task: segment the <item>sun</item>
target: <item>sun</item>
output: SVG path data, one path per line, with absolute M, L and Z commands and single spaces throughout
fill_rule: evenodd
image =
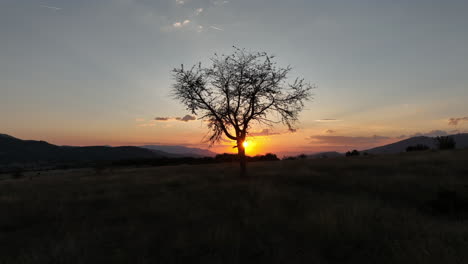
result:
M 243 147 L 246 148 L 249 146 L 249 142 L 248 141 L 244 141 L 243 143 Z

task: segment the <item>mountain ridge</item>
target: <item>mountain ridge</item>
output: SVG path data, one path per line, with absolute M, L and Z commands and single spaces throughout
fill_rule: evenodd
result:
M 196 148 L 192 148 L 183 146 L 175 145 L 144 145 L 146 146 L 141 146 L 139 147 L 154 150 L 161 151 L 178 155 L 186 157 L 213 157 L 217 155 L 217 153 L 204 149 Z
M 24 140 L 5 134 L 0 134 L 0 164 L 15 163 L 57 162 L 63 162 L 102 161 L 111 161 L 135 159 L 170 158 L 193 157 L 214 157 L 217 153 L 202 149 L 196 148 L 190 148 L 182 146 L 160 146 L 156 145 L 138 146 L 121 146 L 117 147 L 105 146 L 87 146 L 83 147 L 77 146 L 60 146 L 39 140 Z
M 416 136 L 396 142 L 389 144 L 369 149 L 361 151 L 366 152 L 370 154 L 393 154 L 398 153 L 405 152 L 407 147 L 416 145 L 420 144 L 428 146 L 429 148 L 436 149 L 436 142 L 434 137 L 420 136 Z M 468 133 L 462 133 L 460 134 L 448 135 L 454 139 L 456 144 L 455 148 L 468 148 Z

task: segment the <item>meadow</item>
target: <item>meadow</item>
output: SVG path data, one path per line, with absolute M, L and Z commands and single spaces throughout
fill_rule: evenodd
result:
M 393 155 L 258 162 L 249 164 L 249 181 L 238 177 L 238 165 L 234 163 L 153 167 L 113 167 L 101 169 L 79 169 L 27 172 L 17 179 L 9 175 L 0 175 L 0 263 L 272 263 L 468 263 L 468 150 L 428 151 Z

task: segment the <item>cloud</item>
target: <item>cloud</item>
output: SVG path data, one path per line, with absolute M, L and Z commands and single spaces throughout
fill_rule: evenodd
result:
M 229 1 L 225 1 L 217 0 L 212 2 L 213 4 L 213 5 L 217 6 L 221 6 L 225 5 L 229 3 Z
M 186 115 L 183 117 L 157 117 L 153 120 L 158 121 L 164 122 L 167 121 L 178 121 L 187 122 L 196 120 L 196 117 L 191 115 Z
M 449 135 L 446 131 L 440 130 L 432 130 L 432 131 L 425 133 L 416 133 L 412 135 L 408 136 L 410 137 L 414 137 L 423 136 L 430 137 L 445 136 Z
M 310 144 L 319 145 L 345 146 L 364 147 L 378 145 L 386 143 L 392 139 L 390 137 L 380 136 L 376 135 L 368 137 L 363 136 L 359 137 L 347 136 L 337 136 L 319 135 L 311 136 L 307 139 L 310 141 Z
M 249 133 L 249 136 L 254 136 L 252 137 L 259 136 L 269 136 L 278 135 L 281 133 L 272 132 L 268 129 L 263 129 L 262 131 L 258 132 Z
M 179 5 L 184 5 L 186 2 L 183 0 L 176 0 L 176 4 Z
M 210 28 L 220 31 L 224 31 L 225 30 L 214 26 L 210 26 Z
M 422 133 L 420 132 L 408 135 L 401 135 L 395 138 L 398 139 L 402 139 L 414 137 L 418 137 L 423 136 L 428 137 L 447 136 L 452 134 L 456 134 L 462 132 L 459 130 L 453 130 L 446 132 L 448 131 L 438 130 L 434 130 L 424 133 Z
M 173 24 L 173 27 L 176 28 L 181 28 L 186 26 L 190 24 L 192 22 L 189 20 L 185 20 L 181 22 L 177 22 Z
M 192 121 L 196 120 L 196 117 L 194 116 L 189 115 L 185 115 L 185 116 L 181 118 L 179 117 L 176 118 L 176 120 L 186 122 Z
M 160 121 L 168 121 L 172 119 L 173 118 L 167 117 L 157 117 L 153 120 Z
M 329 130 L 331 129 L 325 131 L 325 133 L 329 134 L 333 134 L 337 132 L 334 130 Z
M 328 119 L 319 119 L 314 121 L 319 122 L 336 122 L 341 121 L 343 120 L 334 119 L 330 119 L 326 118 Z
M 40 5 L 40 7 L 41 7 L 49 9 L 56 11 L 58 11 L 62 9 L 63 8 L 52 6 L 44 5 Z
M 447 124 L 455 126 L 459 124 L 459 123 L 464 121 L 468 121 L 468 117 L 463 117 L 459 118 L 451 118 L 449 119 L 449 123 Z
M 201 14 L 204 10 L 203 8 L 199 8 L 195 10 L 195 16 L 197 16 Z

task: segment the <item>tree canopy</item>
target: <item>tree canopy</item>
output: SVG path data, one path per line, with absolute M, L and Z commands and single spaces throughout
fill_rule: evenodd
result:
M 296 78 L 293 82 L 287 83 L 287 77 L 293 68 L 289 67 L 279 67 L 274 60 L 274 56 L 269 55 L 265 52 L 249 52 L 244 49 L 235 48 L 234 52 L 229 55 L 216 55 L 211 58 L 211 67 L 202 67 L 201 63 L 189 68 L 182 66 L 173 70 L 175 83 L 173 87 L 173 95 L 190 111 L 206 122 L 210 131 L 206 140 L 212 144 L 218 142 L 222 139 L 223 135 L 229 139 L 236 141 L 241 163 L 245 171 L 245 150 L 243 144 L 253 124 L 265 125 L 270 126 L 277 123 L 282 123 L 287 126 L 289 130 L 294 131 L 299 114 L 304 109 L 304 102 L 312 98 L 311 90 L 315 87 L 300 78 Z

